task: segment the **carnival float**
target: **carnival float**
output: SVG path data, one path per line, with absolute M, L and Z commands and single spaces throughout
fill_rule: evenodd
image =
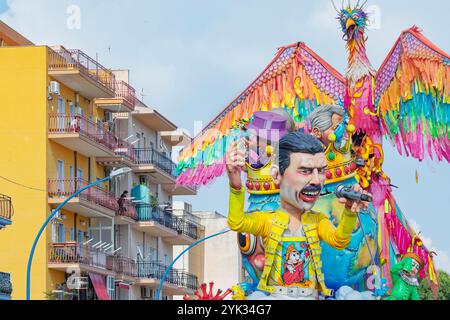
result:
M 393 196 L 391 180 L 383 167 L 383 138 L 387 137 L 401 155 L 409 156 L 421 161 L 428 157 L 433 160 L 450 162 L 450 138 L 448 127 L 450 120 L 450 56 L 428 40 L 416 25 L 403 31 L 379 69 L 373 69 L 366 52 L 368 15 L 359 3 L 353 6 L 349 5 L 336 10 L 348 54 L 348 67 L 343 76 L 305 44 L 300 42 L 279 48 L 275 57 L 252 83 L 195 137 L 191 145 L 181 150 L 179 158 L 179 185 L 203 186 L 224 175 L 226 169 L 225 154 L 229 145 L 245 136 L 248 126 L 264 117 L 260 112 L 274 112 L 286 120 L 287 131 L 301 130 L 321 138 L 325 146 L 325 156 L 327 160 L 326 183 L 314 209 L 323 213 L 337 226 L 339 219 L 340 206 L 334 193 L 336 186 L 358 184 L 373 195 L 373 201 L 367 211 L 360 214 L 349 245 L 341 251 L 322 243 L 322 269 L 327 287 L 334 290 L 333 299 L 417 299 L 416 290 L 408 288 L 419 285 L 415 275 L 422 279 L 426 278 L 435 290 L 439 289 L 432 251 L 424 245 L 418 234 L 412 229 Z M 248 161 L 246 188 L 250 198 L 246 213 L 277 210 L 279 204 L 279 186 L 271 179 L 270 170 L 273 149 L 269 138 L 252 152 L 257 161 Z M 263 240 L 250 234 L 238 234 L 238 243 L 249 279 L 233 288 L 234 299 L 245 299 L 255 292 L 265 263 Z M 336 125 L 315 132 L 314 117 L 323 108 L 333 110 L 342 109 L 342 113 L 332 110 L 330 116 L 339 115 Z M 223 297 L 203 292 L 199 297 Z M 258 137 L 257 144 L 265 139 Z

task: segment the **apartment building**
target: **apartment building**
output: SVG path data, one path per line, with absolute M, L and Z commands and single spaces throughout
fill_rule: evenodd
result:
M 79 49 L 68 49 L 62 46 L 36 46 L 2 23 L 0 30 L 3 45 L 0 50 L 0 105 L 4 114 L 0 128 L 0 146 L 4 154 L 0 162 L 0 174 L 15 182 L 0 181 L 0 190 L 5 189 L 15 200 L 16 217 L 14 227 L 5 231 L 0 242 L 0 269 L 11 270 L 14 288 L 13 299 L 25 299 L 26 269 L 29 251 L 39 228 L 52 211 L 74 193 L 98 180 L 106 178 L 116 169 L 124 167 L 131 168 L 131 172 L 85 190 L 63 207 L 42 236 L 35 253 L 31 277 L 31 299 L 152 299 L 168 265 L 172 260 L 172 245 L 193 243 L 198 237 L 198 226 L 171 213 L 171 204 L 173 195 L 195 195 L 197 191 L 176 185 L 175 166 L 171 159 L 172 146 L 190 139 L 166 118 L 137 99 L 134 88 L 129 84 L 129 72 L 125 70 L 111 70 Z M 198 277 L 187 270 L 172 269 L 162 284 L 162 296 L 167 299 L 177 294 L 191 293 L 198 287 Z M 122 197 L 125 190 L 130 192 Z
M 208 283 L 213 282 L 215 290 L 222 289 L 220 290 L 225 291 L 244 281 L 245 275 L 241 255 L 237 241 L 237 234 L 234 232 L 229 232 L 209 239 L 200 247 L 191 251 L 180 259 L 176 264 L 176 268 L 191 268 L 198 271 L 196 272 L 204 277 L 202 282 Z M 210 237 L 228 229 L 227 217 L 215 211 L 192 211 L 189 204 L 182 202 L 174 202 L 175 211 L 182 212 L 188 212 L 197 223 L 202 226 L 204 237 Z M 187 246 L 177 246 L 173 248 L 176 254 L 181 253 Z M 231 300 L 231 295 L 225 299 Z M 180 295 L 177 299 L 182 299 Z

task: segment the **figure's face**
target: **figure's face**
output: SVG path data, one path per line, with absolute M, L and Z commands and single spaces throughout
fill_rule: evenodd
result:
M 292 251 L 289 255 L 289 261 L 287 262 L 294 263 L 298 263 L 300 260 L 300 253 L 296 250 Z
M 332 125 L 330 128 L 322 132 L 319 128 L 315 128 L 313 129 L 313 133 L 316 137 L 317 138 L 322 141 L 322 143 L 326 146 L 328 146 L 330 142 L 329 138 L 328 138 L 330 134 L 334 133 L 334 132 L 343 121 L 343 116 L 339 116 L 341 115 L 334 113 L 336 114 L 333 114 L 331 119 Z
M 417 276 L 418 273 L 420 268 L 420 264 L 417 261 L 413 259 L 412 262 L 412 268 L 410 274 L 410 276 L 414 276 L 413 277 Z
M 312 154 L 300 153 L 292 153 L 290 157 L 290 164 L 282 176 L 280 188 L 280 196 L 282 200 L 300 210 L 307 211 L 311 209 L 319 197 L 325 181 L 325 174 L 327 166 L 327 163 L 323 153 Z
M 342 9 L 339 14 L 338 18 L 340 22 L 342 30 L 344 33 L 344 40 L 350 40 L 355 39 L 360 31 L 363 31 L 366 25 L 368 16 L 362 9 L 358 8 L 351 9 L 350 7 L 346 9 Z

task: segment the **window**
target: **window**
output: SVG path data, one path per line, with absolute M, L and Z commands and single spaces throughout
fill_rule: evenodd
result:
M 111 300 L 115 300 L 115 279 L 112 277 L 111 276 L 107 276 L 107 287 L 108 293 L 111 299 Z
M 85 238 L 85 232 L 83 231 L 78 230 L 77 238 L 77 242 L 81 244 L 83 244 L 85 241 L 84 242 Z
M 64 161 L 60 160 L 58 160 L 57 165 L 57 172 L 58 188 L 58 192 L 64 192 Z
M 144 175 L 140 175 L 139 178 L 139 184 L 142 185 L 146 185 L 147 187 L 148 183 L 148 177 Z
M 55 243 L 57 242 L 57 223 L 54 223 L 53 221 L 52 226 L 52 242 Z
M 65 228 L 63 224 L 59 223 L 57 226 L 57 242 L 60 243 L 65 243 Z
M 77 178 L 83 180 L 84 178 L 84 173 L 82 169 L 77 169 Z
M 75 109 L 74 105 L 72 101 L 70 101 L 69 104 L 70 114 L 70 118 L 73 119 L 75 115 Z
M 58 128 L 60 131 L 64 131 L 65 127 L 65 119 L 64 117 L 66 112 L 65 109 L 65 103 L 64 99 L 60 98 L 58 98 Z

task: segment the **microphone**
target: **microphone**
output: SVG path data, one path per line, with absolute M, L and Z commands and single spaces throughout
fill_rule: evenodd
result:
M 344 198 L 352 200 L 359 201 L 372 202 L 372 197 L 368 195 L 358 192 L 354 191 L 350 186 L 346 186 L 342 184 L 341 184 L 337 186 L 335 190 L 335 194 L 337 198 Z

